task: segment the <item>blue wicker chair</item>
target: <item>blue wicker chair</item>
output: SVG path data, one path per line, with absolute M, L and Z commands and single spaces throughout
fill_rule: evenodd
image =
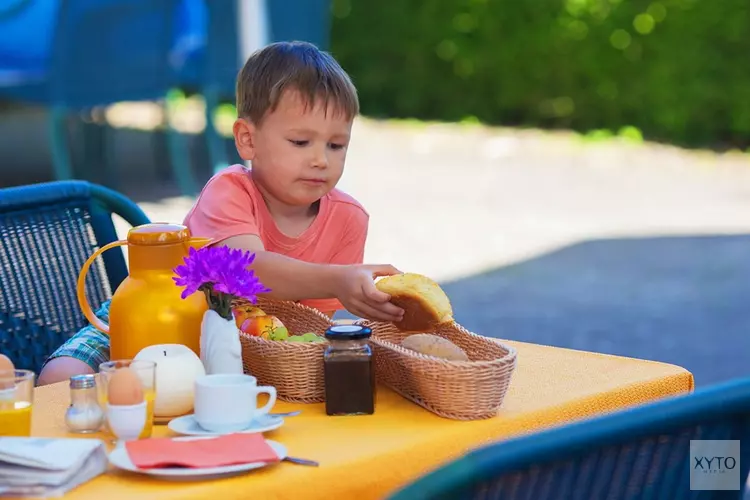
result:
M 692 394 L 667 399 L 611 414 L 497 443 L 478 449 L 425 475 L 392 495 L 389 500 L 464 499 L 541 500 L 658 499 L 681 500 L 742 499 L 750 465 L 750 379 L 743 379 L 696 391 Z M 740 491 L 691 491 L 690 486 L 690 468 L 694 465 L 690 453 L 690 440 L 742 440 L 741 455 L 737 463 L 740 473 Z
M 137 205 L 117 192 L 84 181 L 59 181 L 47 183 L 0 189 L 0 352 L 10 356 L 18 368 L 31 369 L 38 373 L 46 357 L 86 323 L 77 301 L 76 288 L 79 270 L 95 249 L 117 239 L 112 214 L 117 214 L 133 226 L 148 223 L 149 219 Z M 100 261 L 92 265 L 87 282 L 87 294 L 94 308 L 108 299 L 128 273 L 123 252 L 116 248 L 102 255 Z

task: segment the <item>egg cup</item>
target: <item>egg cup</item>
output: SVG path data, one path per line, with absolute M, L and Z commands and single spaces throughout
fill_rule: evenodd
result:
M 112 405 L 108 403 L 106 409 L 107 421 L 110 431 L 117 437 L 119 441 L 130 441 L 138 439 L 146 426 L 147 418 L 147 403 L 145 401 L 134 405 Z

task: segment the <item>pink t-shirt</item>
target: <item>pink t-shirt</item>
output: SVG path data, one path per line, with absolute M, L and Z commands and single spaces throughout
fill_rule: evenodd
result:
M 319 212 L 309 228 L 297 237 L 289 237 L 279 230 L 252 178 L 251 171 L 242 165 L 233 165 L 216 174 L 208 181 L 184 221 L 194 236 L 212 238 L 217 241 L 240 235 L 257 235 L 262 241 L 266 250 L 306 262 L 324 264 L 362 264 L 369 220 L 369 215 L 355 199 L 335 188 L 320 200 Z M 299 302 L 324 312 L 344 309 L 337 299 L 307 299 Z

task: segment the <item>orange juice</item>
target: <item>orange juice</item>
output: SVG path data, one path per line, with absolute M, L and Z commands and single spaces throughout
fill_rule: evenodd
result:
M 147 413 L 146 424 L 139 438 L 142 439 L 151 437 L 153 428 L 154 414 L 154 408 L 155 404 L 156 392 L 154 389 L 148 389 L 144 391 L 144 398 L 147 403 Z
M 144 389 L 144 398 L 147 404 L 147 413 L 146 424 L 143 430 L 139 436 L 139 439 L 149 438 L 152 434 L 154 417 L 154 411 L 156 392 L 154 389 Z M 107 401 L 107 395 L 100 391 L 98 395 L 100 405 L 104 411 L 106 411 Z
M 0 402 L 0 436 L 20 436 L 27 437 L 31 435 L 31 426 L 32 404 L 26 401 L 12 402 Z

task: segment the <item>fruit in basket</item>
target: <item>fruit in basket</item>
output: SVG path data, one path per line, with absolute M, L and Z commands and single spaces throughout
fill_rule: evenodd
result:
M 245 304 L 247 305 L 240 306 L 233 309 L 233 311 L 237 327 L 241 330 L 243 324 L 247 319 L 266 315 L 266 313 L 260 308 L 251 304 Z
M 281 327 L 273 330 L 269 335 L 268 340 L 281 341 L 288 339 L 290 335 L 288 329 L 285 327 Z
M 393 323 L 399 330 L 410 332 L 423 332 L 433 330 L 437 325 L 453 322 L 453 311 L 448 297 L 438 284 L 428 277 L 413 272 L 385 277 L 376 282 L 377 289 L 391 296 L 391 302 L 404 310 L 403 320 Z
M 407 337 L 401 342 L 401 346 L 419 353 L 445 359 L 451 361 L 469 361 L 467 354 L 459 347 L 445 338 L 431 334 L 414 334 Z
M 260 337 L 267 340 L 285 340 L 289 335 L 288 330 L 278 317 L 271 315 L 261 315 L 247 318 L 240 326 L 240 330 L 250 335 Z
M 295 335 L 291 336 L 286 339 L 289 342 L 310 343 L 314 343 L 325 342 L 324 338 L 312 332 L 308 332 L 300 335 Z
M 326 342 L 325 338 L 318 335 L 312 332 L 308 332 L 300 336 L 307 342 Z

